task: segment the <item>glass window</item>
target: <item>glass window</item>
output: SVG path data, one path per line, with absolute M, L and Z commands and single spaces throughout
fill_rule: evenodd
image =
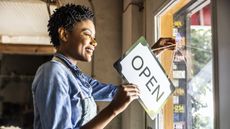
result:
M 176 41 L 176 49 L 173 51 L 166 51 L 160 55 L 160 60 L 167 73 L 175 85 L 176 89 L 172 96 L 168 101 L 156 121 L 164 121 L 162 122 L 158 122 L 157 129 L 214 129 L 213 118 L 214 114 L 213 105 L 213 76 L 212 49 L 211 16 L 210 0 L 201 1 L 195 0 L 179 0 L 177 1 L 172 1 L 155 16 L 156 20 L 156 38 L 165 37 L 173 37 Z

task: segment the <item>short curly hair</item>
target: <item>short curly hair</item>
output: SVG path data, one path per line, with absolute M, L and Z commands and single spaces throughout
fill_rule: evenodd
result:
M 60 27 L 64 27 L 67 31 L 72 31 L 73 28 L 76 23 L 79 22 L 86 20 L 90 20 L 93 21 L 94 15 L 93 11 L 89 8 L 85 6 L 81 5 L 68 4 L 66 5 L 56 9 L 52 15 L 51 15 L 47 25 L 48 29 L 48 32 L 51 39 L 51 42 L 55 47 L 60 45 L 58 30 Z

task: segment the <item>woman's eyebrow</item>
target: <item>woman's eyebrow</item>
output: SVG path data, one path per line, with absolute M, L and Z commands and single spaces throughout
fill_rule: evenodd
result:
M 83 28 L 82 31 L 89 31 L 92 37 L 94 38 L 95 37 L 95 33 L 94 35 L 93 32 L 88 28 Z
M 83 28 L 82 31 L 88 31 L 92 34 L 93 34 L 91 30 L 87 28 Z

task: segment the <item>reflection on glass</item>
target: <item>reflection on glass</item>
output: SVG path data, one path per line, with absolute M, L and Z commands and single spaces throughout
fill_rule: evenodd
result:
M 180 15 L 176 14 L 174 18 L 174 37 L 176 40 L 176 48 L 174 56 L 173 71 L 174 85 L 176 86 L 176 90 L 174 94 L 174 129 L 213 129 L 213 115 L 213 100 L 212 67 L 212 44 L 211 21 L 211 17 L 210 4 L 206 5 L 207 6 L 201 5 L 193 10 L 195 10 L 186 15 Z
M 210 5 L 207 5 L 191 15 L 190 20 L 190 33 L 188 34 L 189 38 L 187 46 L 187 54 L 190 58 L 190 61 L 188 61 L 190 67 L 187 67 L 187 92 L 188 100 L 187 98 L 188 106 L 188 116 L 189 128 L 194 129 L 213 129 L 213 99 L 212 76 L 212 56 L 211 21 Z

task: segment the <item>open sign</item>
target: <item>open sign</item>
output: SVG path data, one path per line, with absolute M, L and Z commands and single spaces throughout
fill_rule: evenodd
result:
M 171 82 L 168 78 L 160 64 L 157 59 L 151 51 L 147 43 L 143 37 L 141 37 L 128 51 L 125 55 L 125 56 L 118 60 L 114 65 L 118 72 L 122 74 L 125 79 L 130 83 L 136 84 L 140 90 L 140 96 L 139 101 L 146 111 L 151 118 L 152 119 L 154 119 L 156 115 L 161 108 L 164 104 L 167 99 L 174 90 L 175 89 Z

